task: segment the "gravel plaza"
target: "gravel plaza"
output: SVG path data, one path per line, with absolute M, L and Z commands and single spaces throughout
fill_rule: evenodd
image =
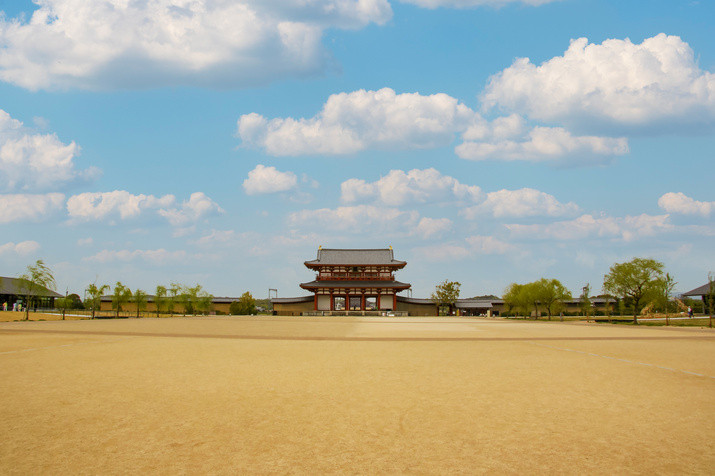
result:
M 198 318 L 0 322 L 0 420 L 0 474 L 237 473 L 420 473 L 424 474 L 523 473 L 628 473 L 711 474 L 715 465 L 713 438 L 715 431 L 715 333 L 708 329 L 662 328 L 468 318 L 366 318 L 214 317 Z

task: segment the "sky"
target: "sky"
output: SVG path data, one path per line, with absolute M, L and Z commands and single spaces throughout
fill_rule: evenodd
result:
M 246 291 L 261 299 L 274 287 L 280 297 L 305 295 L 297 284 L 314 279 L 302 262 L 315 258 L 317 248 L 393 248 L 395 257 L 408 263 L 395 277 L 412 285 L 413 297 L 426 297 L 445 279 L 462 282 L 461 297 L 502 293 L 510 283 L 557 277 L 577 296 L 587 282 L 597 295 L 610 265 L 642 256 L 662 261 L 684 292 L 703 284 L 715 267 L 715 43 L 712 31 L 715 1 L 531 0 L 72 0 L 0 1 L 0 276 L 16 276 L 40 258 L 54 271 L 58 291 L 82 294 L 88 284 L 122 284 L 151 293 L 159 283 L 199 284 L 216 296 L 238 296 Z

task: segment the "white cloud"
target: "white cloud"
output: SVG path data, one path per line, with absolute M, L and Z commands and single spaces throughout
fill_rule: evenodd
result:
M 165 218 L 174 226 L 180 226 L 190 222 L 197 221 L 207 216 L 215 214 L 224 213 L 224 211 L 221 207 L 202 192 L 193 192 L 188 200 L 183 201 L 180 207 L 165 209 L 160 209 L 158 213 Z
M 690 215 L 698 215 L 707 216 L 715 211 L 715 201 L 709 202 L 698 201 L 691 198 L 680 192 L 670 192 L 661 196 L 658 201 L 659 207 L 670 213 L 674 213 Z
M 447 218 L 440 218 L 436 219 L 434 218 L 422 217 L 412 231 L 411 234 L 419 236 L 423 238 L 428 238 L 437 237 L 442 235 L 451 229 L 453 222 Z
M 67 202 L 67 210 L 71 219 L 81 221 L 112 219 L 118 218 L 124 220 L 138 217 L 147 211 L 152 210 L 169 221 L 171 225 L 178 227 L 198 220 L 213 213 L 222 213 L 223 211 L 214 201 L 201 192 L 192 193 L 189 199 L 182 202 L 181 206 L 174 206 L 176 199 L 173 195 L 166 195 L 159 197 L 153 195 L 135 194 L 122 190 L 118 190 L 110 192 L 87 192 L 70 197 Z
M 21 256 L 25 256 L 30 254 L 40 249 L 40 245 L 35 241 L 25 241 L 17 243 L 10 242 L 0 245 L 0 255 L 9 254 L 16 254 Z
M 8 113 L 0 109 L 0 174 L 3 178 L 0 184 L 0 190 L 15 190 L 32 191 L 57 189 L 72 183 L 91 180 L 99 174 L 99 169 L 93 167 L 80 171 L 75 168 L 74 158 L 79 154 L 79 147 L 73 142 L 66 144 L 62 143 L 55 134 L 35 134 L 24 127 L 22 122 L 12 118 Z
M 307 119 L 280 118 L 269 120 L 258 114 L 253 113 L 239 117 L 237 134 L 246 146 L 263 147 L 269 154 L 279 156 L 293 156 L 311 154 L 339 155 L 353 153 L 372 148 L 381 149 L 412 149 L 429 148 L 451 143 L 458 132 L 465 130 L 474 119 L 476 113 L 455 99 L 443 93 L 426 96 L 415 93 L 396 94 L 391 88 L 384 88 L 378 91 L 359 91 L 331 95 L 317 116 Z
M 516 190 L 508 190 L 504 189 L 488 193 L 485 200 L 477 205 L 465 208 L 459 213 L 468 219 L 474 219 L 481 214 L 490 214 L 496 217 L 556 216 L 562 216 L 577 213 L 579 208 L 574 202 L 560 203 L 554 196 L 531 188 L 524 188 Z
M 313 210 L 304 210 L 289 214 L 289 221 L 290 225 L 318 226 L 341 231 L 349 230 L 353 232 L 372 232 L 389 228 L 396 231 L 400 230 L 411 229 L 418 223 L 419 215 L 416 211 L 405 212 L 395 208 L 387 208 L 368 205 L 339 207 L 334 209 L 325 208 Z
M 100 220 L 109 217 L 118 217 L 124 219 L 137 217 L 146 209 L 157 209 L 170 206 L 175 200 L 174 195 L 165 195 L 161 197 L 141 194 L 135 195 L 123 190 L 116 190 L 111 192 L 87 192 L 70 197 L 67 202 L 67 209 L 70 217 L 79 220 Z
M 636 216 L 614 217 L 605 216 L 595 217 L 587 213 L 573 220 L 563 221 L 547 224 L 534 224 L 530 225 L 512 224 L 504 225 L 516 236 L 539 239 L 571 240 L 584 239 L 594 237 L 601 237 L 621 239 L 625 241 L 629 241 L 646 236 L 652 236 L 660 232 L 670 231 L 674 228 L 668 221 L 668 215 L 651 215 L 643 214 Z
M 480 199 L 482 195 L 481 189 L 477 186 L 471 186 L 460 183 L 457 179 L 442 174 L 434 168 L 424 169 L 425 170 L 414 169 L 407 172 L 400 170 L 392 170 L 385 176 L 374 182 L 370 183 L 360 179 L 349 179 L 341 184 L 341 200 L 350 203 L 372 199 L 391 206 L 398 206 L 408 203 L 423 203 L 441 201 L 464 200 L 468 202 L 474 202 Z
M 191 254 L 183 250 L 171 251 L 161 248 L 157 249 L 117 250 L 103 250 L 91 256 L 82 259 L 86 262 L 106 263 L 113 262 L 127 262 L 139 260 L 157 265 L 162 265 L 180 263 L 184 263 L 188 260 L 199 261 L 216 258 L 212 255 L 200 254 Z
M 502 7 L 511 3 L 521 3 L 532 6 L 537 6 L 553 2 L 559 0 L 398 0 L 402 3 L 413 4 L 425 8 L 435 9 L 440 7 L 465 8 L 481 7 L 484 6 L 497 8 Z
M 77 240 L 77 245 L 80 246 L 89 246 L 93 244 L 94 242 L 93 238 L 92 237 L 88 237 L 86 238 L 82 238 Z
M 248 173 L 248 177 L 243 183 L 244 190 L 249 195 L 283 192 L 293 189 L 297 186 L 297 176 L 291 172 L 279 172 L 276 168 L 271 166 L 267 167 L 259 163 L 255 168 Z
M 47 194 L 10 194 L 0 195 L 0 222 L 1 224 L 27 220 L 32 221 L 36 221 L 62 209 L 64 204 L 64 195 L 60 193 L 51 193 Z
M 514 253 L 518 251 L 515 246 L 492 236 L 473 235 L 466 238 L 461 242 L 444 243 L 417 248 L 413 251 L 428 261 L 455 261 L 465 259 L 477 255 L 500 255 L 510 253 Z
M 209 234 L 203 236 L 195 241 L 194 244 L 201 246 L 211 246 L 219 244 L 224 244 L 229 243 L 233 241 L 238 237 L 234 230 L 217 230 L 213 229 Z
M 465 238 L 465 240 L 469 245 L 472 251 L 479 254 L 504 254 L 516 250 L 515 246 L 491 236 L 485 236 L 476 235 Z
M 586 38 L 573 40 L 563 56 L 554 57 L 538 66 L 532 64 L 528 58 L 519 58 L 511 66 L 492 77 L 482 96 L 483 105 L 519 112 L 534 119 L 576 124 L 595 121 L 610 124 L 637 126 L 660 124 L 715 124 L 715 74 L 700 69 L 690 46 L 679 37 L 661 34 L 634 45 L 630 40 L 609 39 L 600 44 L 589 44 Z
M 168 85 L 203 85 L 223 87 L 243 87 L 286 77 L 297 77 L 319 73 L 326 66 L 328 56 L 321 44 L 322 32 L 328 28 L 357 29 L 372 23 L 383 24 L 391 18 L 392 10 L 387 0 L 285 0 L 277 1 L 255 0 L 218 1 L 202 0 L 166 0 L 142 1 L 110 0 L 91 2 L 83 0 L 43 0 L 29 21 L 0 18 L 0 79 L 33 90 L 44 88 L 111 88 L 158 87 Z
M 554 161 L 560 158 L 569 163 L 602 162 L 609 160 L 614 155 L 622 155 L 628 153 L 629 149 L 627 139 L 595 136 L 575 136 L 563 128 L 559 127 L 546 127 L 538 126 L 531 129 L 521 140 L 505 140 L 489 142 L 478 142 L 468 141 L 456 146 L 455 151 L 462 159 L 479 160 L 493 159 L 510 161 L 517 160 L 542 161 Z

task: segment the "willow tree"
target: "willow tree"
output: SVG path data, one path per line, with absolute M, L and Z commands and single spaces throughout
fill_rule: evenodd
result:
M 146 310 L 147 306 L 147 293 L 140 289 L 137 289 L 133 294 L 131 300 L 135 304 L 137 313 L 136 316 L 138 319 L 140 316 L 140 312 Z
M 548 315 L 548 319 L 551 320 L 552 315 L 562 310 L 566 301 L 572 298 L 571 292 L 557 279 L 550 279 L 542 278 L 533 284 L 535 297 L 546 310 Z
M 167 288 L 162 285 L 157 285 L 155 292 L 155 302 L 157 319 L 159 316 L 161 311 L 168 305 L 167 294 Z
M 105 292 L 109 289 L 109 285 L 104 284 L 104 285 L 97 286 L 95 282 L 86 287 L 86 293 L 90 297 L 85 299 L 85 306 L 89 303 L 91 307 L 92 312 L 91 317 L 93 320 L 95 317 L 96 309 L 101 306 L 101 298 Z
M 130 289 L 118 281 L 115 285 L 114 289 L 114 293 L 112 295 L 112 306 L 115 310 L 117 319 L 119 316 L 119 312 L 122 311 L 122 306 L 130 301 L 132 294 Z
M 43 260 L 38 259 L 34 265 L 28 265 L 25 272 L 18 277 L 21 294 L 25 296 L 25 320 L 29 320 L 29 309 L 31 301 L 37 302 L 38 295 L 42 290 L 49 289 L 53 290 L 56 286 L 56 282 L 51 270 L 45 264 Z

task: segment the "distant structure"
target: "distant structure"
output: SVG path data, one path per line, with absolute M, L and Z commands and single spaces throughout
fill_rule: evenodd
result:
M 709 297 L 710 283 L 705 284 L 688 292 L 682 294 L 682 296 L 692 297 L 696 297 L 698 296 L 702 299 L 703 303 L 703 309 L 709 309 L 709 301 L 710 295 Z
M 24 289 L 21 279 L 9 277 L 0 277 L 0 306 L 7 301 L 8 308 L 12 309 L 15 303 L 26 305 L 25 300 L 27 291 Z M 43 287 L 33 294 L 32 303 L 33 307 L 48 309 L 54 308 L 54 302 L 56 298 L 64 297 L 61 294 Z
M 300 284 L 300 287 L 313 293 L 313 310 L 318 311 L 395 311 L 397 307 L 397 293 L 410 288 L 410 284 L 395 281 L 394 273 L 405 266 L 407 262 L 394 259 L 393 249 L 319 249 L 315 260 L 304 262 L 305 266 L 317 273 L 315 281 Z
M 305 266 L 316 273 L 314 281 L 301 283 L 300 287 L 313 294 L 305 296 L 271 299 L 275 315 L 352 315 L 433 316 L 438 314 L 439 309 L 432 300 L 400 296 L 399 293 L 411 289 L 411 284 L 395 280 L 395 273 L 407 266 L 405 261 L 395 259 L 393 248 L 377 249 L 324 249 L 320 247 L 317 252 L 316 259 L 303 262 Z M 494 304 L 501 305 L 501 300 L 489 300 L 460 299 L 455 304 L 461 315 L 492 315 Z

